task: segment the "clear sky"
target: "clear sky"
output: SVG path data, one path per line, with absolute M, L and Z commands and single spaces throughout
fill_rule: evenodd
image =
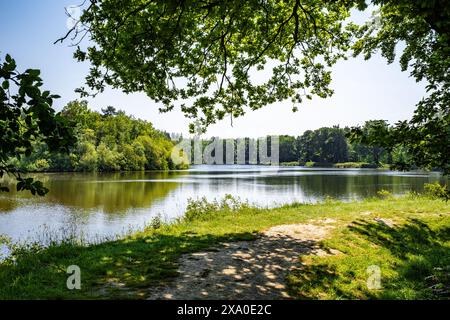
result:
M 236 137 L 246 136 L 255 137 L 270 134 L 283 134 L 298 135 L 306 130 L 335 125 L 350 126 L 361 124 L 370 119 L 382 119 L 394 122 L 410 118 L 416 104 L 425 93 L 424 84 L 417 84 L 408 72 L 401 72 L 397 62 L 389 66 L 383 58 L 376 56 L 368 62 L 358 58 L 340 62 L 333 68 L 333 80 L 332 87 L 335 91 L 334 97 L 326 99 L 315 98 L 300 105 L 298 113 L 293 113 L 290 101 L 274 104 L 257 111 L 247 113 L 244 117 L 235 119 L 232 128 L 228 119 L 212 126 L 207 132 L 207 136 Z M 68 43 L 54 45 L 53 42 L 67 31 L 67 18 L 63 7 L 79 4 L 78 0 L 0 0 L 0 53 L 2 57 L 8 52 L 15 58 L 19 69 L 40 68 L 45 88 L 63 97 L 55 102 L 55 107 L 58 111 L 69 101 L 80 98 L 73 90 L 82 85 L 89 67 L 87 63 L 82 64 L 75 61 L 72 56 L 73 50 Z M 126 95 L 117 90 L 107 90 L 90 101 L 90 108 L 97 110 L 111 105 L 137 117 L 151 121 L 157 129 L 186 134 L 188 130 L 188 122 L 180 111 L 176 110 L 166 114 L 159 114 L 157 105 L 143 94 Z M 363 17 L 359 14 L 354 18 L 359 20 Z

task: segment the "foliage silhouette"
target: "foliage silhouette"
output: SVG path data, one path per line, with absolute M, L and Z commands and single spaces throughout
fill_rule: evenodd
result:
M 16 61 L 7 53 L 4 62 L 0 61 L 0 133 L 0 179 L 6 173 L 14 176 L 17 181 L 16 187 L 18 191 L 29 190 L 33 195 L 37 194 L 41 196 L 45 195 L 49 190 L 43 186 L 42 181 L 36 181 L 32 178 L 25 178 L 21 175 L 26 172 L 9 161 L 12 156 L 18 159 L 31 155 L 35 149 L 36 140 L 44 145 L 51 151 L 67 152 L 75 142 L 70 120 L 63 117 L 52 108 L 53 101 L 60 96 L 53 95 L 48 91 L 41 91 L 42 83 L 39 70 L 29 69 L 22 73 L 16 70 Z M 0 191 L 9 191 L 8 187 L 0 185 Z

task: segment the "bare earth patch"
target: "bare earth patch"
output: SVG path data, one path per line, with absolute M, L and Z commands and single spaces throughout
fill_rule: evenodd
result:
M 331 221 L 327 221 L 326 225 L 322 226 L 310 224 L 298 224 L 275 226 L 262 233 L 260 237 L 253 241 L 244 241 L 227 243 L 213 251 L 201 252 L 184 255 L 180 258 L 179 276 L 169 285 L 151 289 L 149 299 L 290 299 L 285 283 L 285 278 L 288 272 L 299 266 L 298 256 L 312 254 L 323 255 L 336 253 L 334 252 L 329 253 L 319 248 L 318 242 L 327 237 L 328 232 L 333 228 Z

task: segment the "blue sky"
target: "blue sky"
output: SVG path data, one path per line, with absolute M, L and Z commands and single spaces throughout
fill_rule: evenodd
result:
M 244 136 L 255 137 L 270 134 L 286 134 L 297 135 L 306 130 L 335 125 L 348 126 L 360 124 L 372 119 L 383 119 L 393 122 L 410 118 L 416 104 L 425 94 L 424 84 L 417 84 L 406 71 L 402 73 L 397 63 L 388 65 L 382 57 L 376 56 L 368 62 L 358 58 L 340 62 L 333 68 L 333 81 L 332 86 L 335 91 L 334 97 L 326 99 L 315 98 L 300 105 L 298 113 L 292 113 L 292 104 L 288 101 L 274 104 L 257 111 L 247 113 L 243 118 L 235 119 L 232 128 L 228 119 L 210 127 L 207 136 L 235 137 Z M 68 43 L 54 45 L 53 42 L 67 31 L 67 17 L 64 11 L 64 7 L 78 4 L 80 0 L 0 0 L 0 53 L 2 57 L 8 52 L 15 58 L 19 69 L 39 68 L 46 88 L 63 97 L 54 104 L 59 111 L 67 102 L 79 98 L 74 89 L 82 85 L 89 67 L 87 63 L 81 64 L 75 61 L 72 56 L 73 50 Z M 90 108 L 97 110 L 112 105 L 137 117 L 151 121 L 156 128 L 172 132 L 187 133 L 188 123 L 181 112 L 176 110 L 168 114 L 159 114 L 157 105 L 143 94 L 126 95 L 117 90 L 107 90 L 94 99 L 90 99 Z M 355 18 L 359 20 L 364 17 L 359 13 Z

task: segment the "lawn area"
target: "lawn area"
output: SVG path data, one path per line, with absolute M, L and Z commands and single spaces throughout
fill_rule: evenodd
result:
M 313 161 L 305 162 L 294 161 L 292 162 L 281 162 L 279 165 L 283 167 L 296 166 L 303 166 L 311 168 L 336 168 L 359 169 L 363 168 L 368 169 L 373 169 L 380 168 L 389 169 L 389 164 L 379 164 L 363 162 L 351 162 L 331 163 L 311 162 Z
M 306 299 L 366 299 L 373 298 L 408 299 L 448 298 L 450 265 L 450 203 L 417 196 L 406 196 L 401 198 L 369 199 L 364 201 L 347 203 L 328 201 L 318 204 L 295 204 L 273 209 L 254 208 L 230 199 L 215 204 L 201 201 L 191 203 L 185 218 L 168 225 L 154 221 L 144 230 L 122 239 L 93 245 L 81 245 L 70 241 L 45 248 L 34 246 L 17 248 L 14 255 L 0 264 L 0 299 L 14 299 L 145 298 L 153 286 L 170 281 L 176 281 L 178 258 L 185 253 L 206 250 L 222 242 L 255 239 L 260 232 L 276 225 L 306 223 L 315 224 L 324 219 L 333 219 L 335 227 L 328 238 L 320 243 L 322 248 L 339 254 L 321 256 L 305 255 L 299 257 L 299 268 L 290 273 L 286 278 L 291 297 Z M 70 290 L 66 289 L 67 269 L 72 264 L 81 268 L 81 290 Z M 381 277 L 381 289 L 369 290 L 366 286 L 369 266 L 378 266 Z

